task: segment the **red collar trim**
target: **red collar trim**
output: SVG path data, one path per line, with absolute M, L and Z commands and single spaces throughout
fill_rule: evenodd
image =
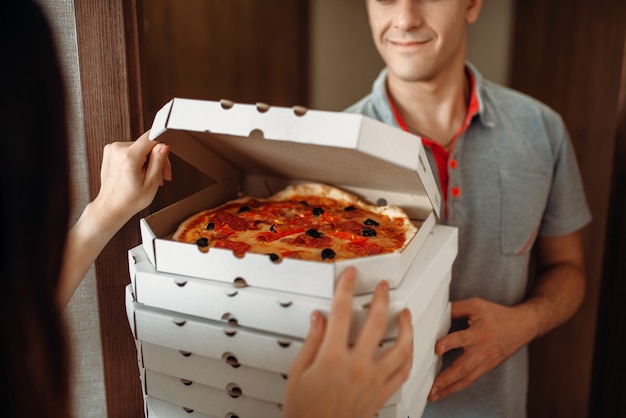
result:
M 442 195 L 444 201 L 445 213 L 445 218 L 448 219 L 448 191 L 449 181 L 448 168 L 449 152 L 443 147 L 437 143 L 422 136 L 422 143 L 432 150 L 437 166 L 440 180 Z M 450 150 L 454 149 L 457 140 L 467 128 L 470 124 L 474 116 L 479 113 L 479 103 L 475 85 L 474 77 L 470 71 L 466 70 L 470 88 L 470 98 L 467 111 L 464 122 L 455 135 L 451 144 Z M 396 121 L 400 128 L 408 132 L 412 132 L 398 111 L 391 97 L 388 94 L 388 99 Z
M 475 80 L 473 75 L 470 71 L 466 70 L 467 75 L 470 87 L 470 100 L 468 106 L 468 110 L 463 124 L 455 135 L 451 149 L 453 148 L 454 144 L 458 138 L 467 128 L 475 115 L 479 113 L 479 102 L 475 86 Z M 388 99 L 396 121 L 400 128 L 408 132 L 412 132 L 406 123 L 400 114 L 393 100 L 388 93 Z M 440 145 L 429 139 L 422 136 L 422 139 L 425 145 L 430 146 L 440 146 Z

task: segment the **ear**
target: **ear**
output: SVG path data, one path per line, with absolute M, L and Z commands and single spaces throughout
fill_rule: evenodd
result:
M 481 0 L 468 0 L 465 19 L 467 24 L 471 24 L 477 21 L 482 7 L 483 1 Z

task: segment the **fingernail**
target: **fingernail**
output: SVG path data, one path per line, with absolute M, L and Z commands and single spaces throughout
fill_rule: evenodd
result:
M 379 282 L 379 285 L 383 290 L 388 291 L 389 289 L 389 284 L 387 280 L 381 280 L 383 281 Z
M 408 308 L 404 308 L 403 312 L 402 312 L 405 317 L 410 320 L 412 316 L 411 312 Z
M 314 310 L 311 314 L 310 319 L 310 325 L 313 329 L 313 327 L 318 327 L 320 323 L 320 316 L 319 312 L 315 311 Z
M 434 387 L 431 391 L 429 398 L 432 400 L 430 401 L 435 401 L 439 399 L 438 390 L 438 388 Z
M 166 144 L 162 143 L 157 146 L 159 147 L 158 152 L 161 154 L 168 154 L 169 152 L 169 148 L 170 148 L 168 144 Z

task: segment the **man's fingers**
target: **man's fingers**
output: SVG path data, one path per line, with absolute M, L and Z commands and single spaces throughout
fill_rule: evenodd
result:
M 483 350 L 470 349 L 466 349 L 463 354 L 458 358 L 446 369 L 437 376 L 434 382 L 429 396 L 429 400 L 433 401 L 470 386 L 474 382 L 481 376 L 490 370 L 499 363 L 492 358 L 485 356 Z
M 480 303 L 477 303 L 477 299 L 465 299 L 451 302 L 451 317 L 453 318 L 470 317 L 476 314 Z
M 437 341 L 435 347 L 435 353 L 438 355 L 443 355 L 444 353 L 453 349 L 466 347 L 474 343 L 474 338 L 473 336 L 474 332 L 470 329 L 464 329 L 466 330 L 457 331 L 446 335 Z
M 453 364 L 436 378 L 428 397 L 429 401 L 433 402 L 466 388 L 473 384 L 477 379 L 485 373 L 489 369 L 479 364 L 467 365 Z

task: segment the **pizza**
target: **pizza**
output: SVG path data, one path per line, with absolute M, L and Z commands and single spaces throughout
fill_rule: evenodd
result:
M 237 257 L 247 253 L 267 254 L 273 262 L 286 257 L 327 262 L 401 251 L 417 231 L 417 227 L 399 207 L 389 205 L 377 206 L 365 202 L 354 195 L 332 186 L 316 183 L 290 186 L 268 198 L 242 197 L 192 215 L 180 224 L 173 236 L 173 240 L 196 244 L 203 252 L 213 248 L 231 249 Z

